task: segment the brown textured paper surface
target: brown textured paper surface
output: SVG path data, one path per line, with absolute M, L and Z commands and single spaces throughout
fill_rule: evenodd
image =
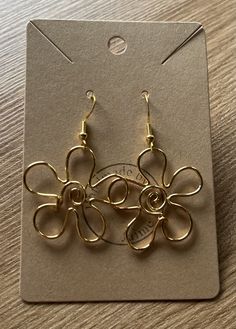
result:
M 85 246 L 75 233 L 72 220 L 69 225 L 70 234 L 66 234 L 58 241 L 46 241 L 35 232 L 32 222 L 35 207 L 46 201 L 23 190 L 21 281 L 21 295 L 24 300 L 33 302 L 82 301 L 183 299 L 202 299 L 215 297 L 219 290 L 219 282 L 216 235 L 211 150 L 206 50 L 204 31 L 199 23 L 87 22 L 34 20 L 27 25 L 27 58 L 26 81 L 24 167 L 34 161 L 45 160 L 53 164 L 60 176 L 64 177 L 64 166 L 66 154 L 71 147 L 77 145 L 81 119 L 88 110 L 90 105 L 85 95 L 86 90 L 94 90 L 99 103 L 89 121 L 89 144 L 97 156 L 96 175 L 100 177 L 112 169 L 137 176 L 136 160 L 139 153 L 145 148 L 145 125 L 146 115 L 144 103 L 140 96 L 142 89 L 150 92 L 152 122 L 157 138 L 158 146 L 166 152 L 171 173 L 183 165 L 190 165 L 199 169 L 203 176 L 204 184 L 202 191 L 187 203 L 194 222 L 193 233 L 187 241 L 178 244 L 167 242 L 158 233 L 156 246 L 150 251 L 138 255 L 126 245 L 123 237 L 111 232 L 110 243 L 102 243 L 97 246 Z M 117 34 L 127 41 L 127 52 L 118 56 L 112 55 L 107 46 L 108 40 Z M 178 49 L 199 27 L 200 31 Z M 126 227 L 124 221 L 117 229 Z M 178 50 L 165 61 L 174 49 Z

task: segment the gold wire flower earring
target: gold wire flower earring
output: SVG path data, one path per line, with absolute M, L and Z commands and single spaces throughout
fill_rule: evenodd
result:
M 30 164 L 24 172 L 23 181 L 25 186 L 28 191 L 38 196 L 45 197 L 55 202 L 43 203 L 37 207 L 33 215 L 33 222 L 35 230 L 43 237 L 49 239 L 55 239 L 60 237 L 65 231 L 70 214 L 75 216 L 77 233 L 84 242 L 92 243 L 102 239 L 106 229 L 106 222 L 101 210 L 94 204 L 97 202 L 108 204 L 115 207 L 123 202 L 123 199 L 119 201 L 112 201 L 111 190 L 117 180 L 121 180 L 125 183 L 126 191 L 125 199 L 128 192 L 127 182 L 120 176 L 115 174 L 110 174 L 93 184 L 92 181 L 96 164 L 94 152 L 87 146 L 87 121 L 93 112 L 96 104 L 96 98 L 94 92 L 88 90 L 87 96 L 92 102 L 92 107 L 90 111 L 82 122 L 81 132 L 79 134 L 80 144 L 71 148 L 66 156 L 65 167 L 65 178 L 60 178 L 55 169 L 51 164 L 45 161 L 37 161 Z M 45 193 L 31 187 L 28 182 L 28 176 L 34 167 L 41 170 L 44 166 L 49 169 L 52 175 L 61 186 L 59 194 Z M 71 166 L 72 168 L 72 157 L 81 152 L 88 155 L 90 162 L 90 170 L 86 184 L 82 184 L 80 179 L 72 179 Z M 87 188 L 95 188 L 105 181 L 111 178 L 113 179 L 108 188 L 107 199 L 102 199 L 88 196 Z M 44 220 L 50 221 L 52 217 L 58 217 L 62 217 L 62 225 L 58 219 L 57 226 L 57 233 L 49 234 L 40 228 L 40 222 Z M 88 217 L 88 210 L 92 211 L 93 215 Z
M 203 185 L 203 180 L 199 171 L 195 168 L 191 166 L 184 166 L 175 171 L 168 183 L 166 180 L 167 158 L 165 153 L 159 148 L 155 146 L 155 138 L 153 134 L 150 120 L 149 95 L 148 91 L 143 91 L 142 96 L 144 99 L 147 106 L 147 121 L 146 125 L 147 133 L 146 139 L 148 147 L 139 154 L 137 161 L 137 166 L 139 171 L 146 180 L 144 184 L 139 183 L 132 180 L 126 179 L 132 184 L 134 184 L 141 189 L 138 199 L 138 213 L 132 221 L 128 225 L 126 231 L 126 238 L 129 246 L 135 250 L 144 250 L 151 246 L 155 239 L 158 226 L 160 225 L 164 236 L 167 240 L 174 241 L 180 241 L 188 237 L 191 232 L 193 224 L 192 218 L 190 213 L 185 206 L 181 205 L 176 199 L 195 195 L 200 191 Z M 157 164 L 162 159 L 161 173 L 159 181 L 158 183 L 156 178 L 154 184 L 150 182 L 150 177 L 141 165 L 141 161 L 145 156 L 150 153 L 157 157 Z M 169 191 L 181 177 L 184 172 L 194 174 L 198 181 L 198 186 L 192 190 L 185 192 Z M 134 242 L 132 237 L 137 229 L 139 220 L 142 221 L 145 216 L 148 216 L 152 218 L 152 224 L 148 226 L 150 227 L 149 234 L 135 242 Z M 179 232 L 175 232 L 175 225 L 178 218 L 181 218 L 185 228 Z

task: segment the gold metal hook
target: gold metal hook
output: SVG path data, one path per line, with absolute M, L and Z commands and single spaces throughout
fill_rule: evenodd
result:
M 92 114 L 94 110 L 96 103 L 96 97 L 93 91 L 90 90 L 86 92 L 86 96 L 92 101 L 92 107 L 90 111 L 85 117 L 84 121 L 86 121 Z
M 147 114 L 147 123 L 151 124 L 150 123 L 150 115 L 149 100 L 149 95 L 148 91 L 144 90 L 141 94 L 142 96 L 145 100 L 147 104 L 147 111 L 148 109 Z
M 92 107 L 89 113 L 87 113 L 84 120 L 82 120 L 81 125 L 81 131 L 79 135 L 80 139 L 81 139 L 82 145 L 86 145 L 87 133 L 87 126 L 86 122 L 87 120 L 92 114 L 94 110 L 96 103 L 96 97 L 93 91 L 90 90 L 86 92 L 86 96 L 92 101 Z
M 146 126 L 147 134 L 146 139 L 148 146 L 148 147 L 152 149 L 154 145 L 154 140 L 155 138 L 153 134 L 150 119 L 150 111 L 149 100 L 149 96 L 150 96 L 148 91 L 144 90 L 141 94 L 143 98 L 144 98 L 147 105 L 147 121 Z

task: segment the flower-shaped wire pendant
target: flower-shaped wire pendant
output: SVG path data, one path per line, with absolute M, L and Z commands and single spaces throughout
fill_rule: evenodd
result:
M 175 201 L 176 198 L 189 197 L 198 193 L 201 189 L 203 185 L 203 180 L 199 171 L 195 168 L 191 166 L 185 166 L 175 171 L 169 183 L 166 183 L 165 179 L 167 166 L 167 158 L 164 152 L 160 149 L 152 145 L 152 146 L 142 151 L 138 157 L 137 164 L 139 171 L 146 180 L 146 183 L 142 184 L 138 183 L 133 180 L 126 179 L 132 184 L 136 184 L 142 188 L 139 197 L 138 213 L 128 225 L 126 231 L 126 238 L 129 246 L 135 250 L 144 250 L 151 246 L 155 239 L 158 226 L 161 225 L 162 231 L 167 240 L 176 241 L 181 241 L 188 237 L 192 229 L 193 223 L 191 215 L 187 208 Z M 141 160 L 148 152 L 151 152 L 162 157 L 163 161 L 164 161 L 160 180 L 160 184 L 151 184 L 149 178 L 146 173 L 148 173 L 141 166 Z M 173 184 L 177 177 L 181 177 L 181 174 L 186 171 L 193 172 L 196 176 L 198 181 L 198 185 L 194 190 L 187 192 L 178 192 L 169 194 L 169 189 Z M 135 227 L 137 223 L 145 214 L 151 215 L 153 218 L 154 224 L 148 237 L 148 242 L 144 237 L 140 247 L 140 240 L 138 245 L 131 240 L 132 231 L 135 231 Z M 177 216 L 181 216 L 188 228 L 183 234 L 178 235 L 170 233 L 168 228 L 173 222 L 173 217 L 170 221 L 169 215 L 170 209 Z
M 92 150 L 85 144 L 76 146 L 70 149 L 66 157 L 65 166 L 65 179 L 60 178 L 55 169 L 50 163 L 43 161 L 38 161 L 31 164 L 25 170 L 23 179 L 26 189 L 30 192 L 36 195 L 55 199 L 55 202 L 44 203 L 37 207 L 33 216 L 33 222 L 35 230 L 42 236 L 48 239 L 55 239 L 60 237 L 64 233 L 71 213 L 75 215 L 77 232 L 79 236 L 83 241 L 92 243 L 102 239 L 106 229 L 106 221 L 101 210 L 93 203 L 98 202 L 109 204 L 115 207 L 123 202 L 123 200 L 117 201 L 112 201 L 111 192 L 112 187 L 117 180 L 122 180 L 127 184 L 125 180 L 120 175 L 112 174 L 106 176 L 94 184 L 92 184 L 92 179 L 96 165 L 95 156 Z M 44 193 L 36 190 L 30 187 L 27 180 L 27 177 L 31 170 L 36 167 L 38 168 L 44 166 L 50 169 L 55 178 L 62 186 L 59 194 Z M 87 183 L 83 185 L 79 180 L 72 180 L 70 170 L 70 162 L 73 154 L 79 151 L 86 152 L 89 154 L 91 161 L 91 169 Z M 43 211 L 53 212 L 56 215 L 63 212 L 64 216 L 63 222 L 59 230 L 56 234 L 48 234 L 42 231 L 39 226 L 38 219 Z M 93 188 L 97 187 L 106 180 L 111 178 L 113 179 L 110 185 L 109 184 L 107 199 L 100 199 L 88 196 L 87 191 L 87 187 Z M 101 228 L 98 233 L 93 229 L 93 225 L 90 225 L 90 221 L 86 213 L 86 209 L 92 209 L 96 214 L 95 216 L 100 223 Z M 84 231 L 83 233 L 81 222 L 82 218 L 88 225 L 88 227 L 95 237 L 96 238 L 87 237 Z

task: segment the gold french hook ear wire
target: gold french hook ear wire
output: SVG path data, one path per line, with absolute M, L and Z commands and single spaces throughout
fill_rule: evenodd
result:
M 153 149 L 155 137 L 153 134 L 150 119 L 150 115 L 149 98 L 150 95 L 149 95 L 148 91 L 144 90 L 141 94 L 145 101 L 147 105 L 147 115 L 146 132 L 147 130 L 146 140 L 149 148 L 152 149 Z
M 86 92 L 86 96 L 92 101 L 92 107 L 89 113 L 88 112 L 83 120 L 82 119 L 81 126 L 81 131 L 79 135 L 79 136 L 81 140 L 82 145 L 86 146 L 86 140 L 88 135 L 87 132 L 87 120 L 92 114 L 94 110 L 96 103 L 96 97 L 93 91 L 90 90 Z

